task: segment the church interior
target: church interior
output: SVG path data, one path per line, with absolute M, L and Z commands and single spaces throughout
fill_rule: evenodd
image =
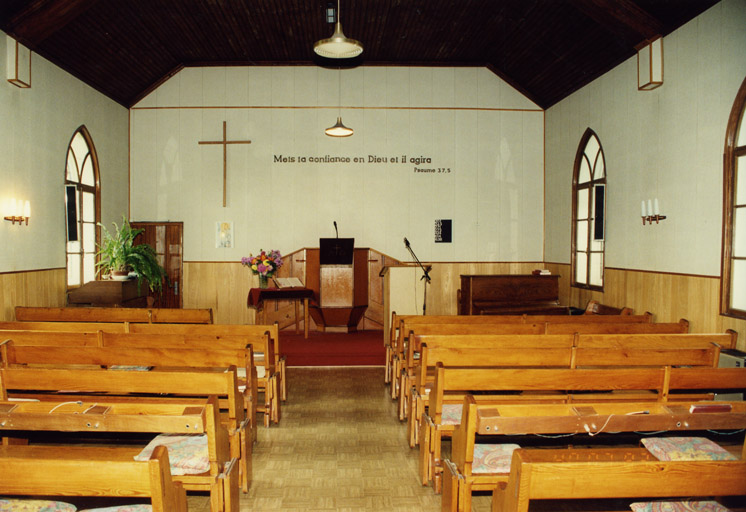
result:
M 148 502 L 154 511 L 331 510 L 483 511 L 604 509 L 654 512 L 663 498 L 678 499 L 672 510 L 726 510 L 746 507 L 746 406 L 746 185 L 739 172 L 746 162 L 746 0 L 470 0 L 459 2 L 409 0 L 263 1 L 233 0 L 7 0 L 0 7 L 0 210 L 0 437 L 0 463 L 11 469 L 0 476 L 0 510 L 20 510 L 16 496 L 74 503 L 67 510 Z M 173 446 L 140 452 L 139 441 L 161 432 L 185 446 L 200 438 L 201 469 L 190 468 Z M 690 443 L 684 449 L 650 441 L 652 431 Z M 666 449 L 698 453 L 697 460 L 656 458 Z M 118 240 L 127 239 L 128 261 L 116 265 Z M 373 350 L 354 345 L 375 337 Z

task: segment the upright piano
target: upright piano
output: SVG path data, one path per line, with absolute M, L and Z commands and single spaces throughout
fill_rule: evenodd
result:
M 534 275 L 510 274 L 508 275 L 461 275 L 461 286 L 458 292 L 458 312 L 462 315 L 492 315 L 503 314 L 508 315 L 531 314 L 570 314 L 570 309 L 565 306 L 561 306 L 559 302 L 559 275 Z

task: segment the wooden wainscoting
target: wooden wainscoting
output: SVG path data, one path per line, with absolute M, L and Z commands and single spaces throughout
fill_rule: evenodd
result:
M 60 307 L 66 304 L 66 268 L 0 273 L 0 321 L 15 321 L 15 315 L 14 310 L 15 306 L 31 306 Z
M 537 269 L 545 268 L 542 262 L 524 262 L 512 263 L 508 262 L 498 263 L 464 263 L 450 262 L 448 263 L 426 263 L 434 268 L 430 271 L 431 284 L 427 291 L 427 313 L 434 315 L 457 315 L 457 292 L 460 287 L 460 275 L 499 274 L 528 274 Z
M 250 288 L 259 286 L 259 279 L 238 262 L 195 262 L 185 261 L 184 266 L 183 289 L 183 308 L 213 308 L 214 323 L 223 324 L 232 323 L 255 324 L 257 320 L 256 310 L 247 306 L 247 298 Z M 397 264 L 397 261 L 373 249 L 368 249 L 368 308 L 358 328 L 363 329 L 383 329 L 383 278 L 379 275 L 382 268 L 387 265 Z M 295 324 L 294 304 L 290 301 L 279 301 L 265 304 L 265 322 L 272 323 L 277 321 L 282 329 Z M 283 256 L 284 263 L 278 273 L 278 277 L 297 277 L 306 284 L 305 248 Z M 315 329 L 315 324 L 311 323 L 310 329 Z
M 737 348 L 746 352 L 746 321 L 719 315 L 720 281 L 719 277 L 700 276 L 606 268 L 604 293 L 570 287 L 570 265 L 552 263 L 546 265 L 549 270 L 562 276 L 560 280 L 560 303 L 583 308 L 589 300 L 597 300 L 602 303 L 620 307 L 632 307 L 636 313 L 652 312 L 656 322 L 675 322 L 684 317 L 690 322 L 690 331 L 694 333 L 723 332 L 728 329 L 732 329 L 739 333 Z

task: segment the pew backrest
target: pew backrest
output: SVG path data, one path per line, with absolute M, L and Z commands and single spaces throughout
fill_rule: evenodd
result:
M 88 307 L 39 307 L 15 306 L 15 317 L 17 321 L 50 321 L 95 322 L 170 323 L 203 324 L 212 324 L 212 309 L 151 308 Z
M 701 497 L 742 495 L 746 494 L 746 461 L 655 461 L 644 449 L 568 450 L 551 449 L 547 450 L 516 449 L 513 453 L 510 476 L 505 490 L 496 493 L 494 499 L 499 501 L 492 509 L 504 512 L 528 512 L 530 500 L 543 499 L 659 498 L 685 496 Z
M 149 461 L 143 462 L 121 459 L 106 448 L 68 447 L 63 450 L 53 450 L 43 446 L 0 445 L 0 463 L 4 469 L 0 475 L 0 494 L 40 496 L 101 496 L 150 498 L 153 512 L 187 512 L 186 494 L 181 484 L 173 481 L 170 472 L 168 452 L 165 446 L 156 447 Z

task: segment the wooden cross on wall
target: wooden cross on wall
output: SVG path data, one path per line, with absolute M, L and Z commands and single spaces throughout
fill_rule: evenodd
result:
M 250 144 L 251 140 L 234 140 L 236 141 L 227 140 L 227 130 L 226 121 L 223 121 L 223 133 L 222 140 L 214 141 L 198 141 L 198 144 L 203 145 L 203 144 L 208 145 L 221 144 L 223 147 L 223 207 L 226 207 L 226 191 L 227 169 L 227 148 L 228 144 Z

